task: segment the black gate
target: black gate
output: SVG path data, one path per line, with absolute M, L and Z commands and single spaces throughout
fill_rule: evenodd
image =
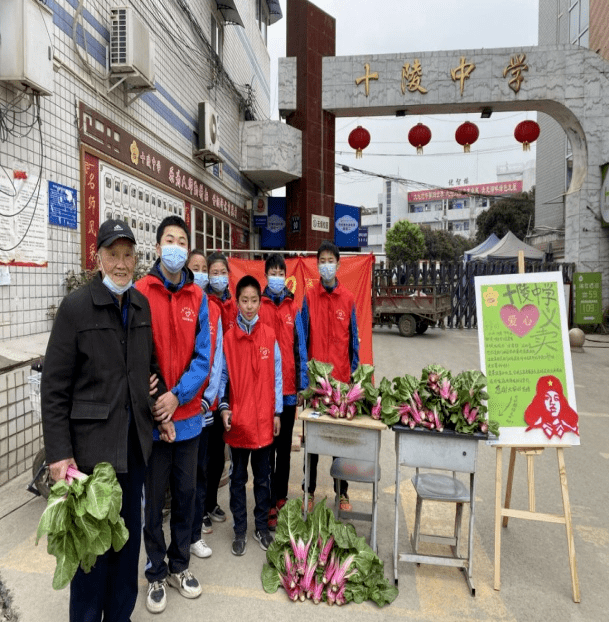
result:
M 421 264 L 405 264 L 393 269 L 377 270 L 375 274 L 384 273 L 388 283 L 436 286 L 437 293 L 451 293 L 451 312 L 447 319 L 447 327 L 452 328 L 477 328 L 474 276 L 512 274 L 518 273 L 517 260 L 512 261 L 480 261 L 439 263 L 435 265 Z M 564 284 L 572 284 L 575 263 L 543 263 L 535 261 L 525 261 L 525 273 L 561 271 Z

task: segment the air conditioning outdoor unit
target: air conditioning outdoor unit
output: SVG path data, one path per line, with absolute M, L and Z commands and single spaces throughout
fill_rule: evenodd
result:
M 131 87 L 144 87 L 153 85 L 155 77 L 155 49 L 154 42 L 146 25 L 134 11 L 132 7 L 122 6 L 111 9 L 110 65 L 110 69 L 113 76 L 123 78 Z
M 218 115 L 212 106 L 207 102 L 200 102 L 198 106 L 198 148 L 193 155 L 209 161 L 222 161 L 219 155 L 220 140 Z

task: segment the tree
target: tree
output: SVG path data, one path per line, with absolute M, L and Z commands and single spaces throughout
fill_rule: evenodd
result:
M 530 191 L 500 199 L 477 217 L 476 222 L 477 231 L 476 243 L 480 244 L 494 232 L 501 239 L 509 230 L 522 241 L 534 226 L 535 206 L 535 188 Z
M 424 236 L 419 226 L 406 220 L 400 220 L 393 225 L 387 232 L 386 237 L 386 255 L 389 262 L 394 265 L 416 262 L 425 257 L 426 252 Z
M 458 261 L 463 255 L 464 251 L 470 248 L 473 244 L 467 239 L 460 235 L 454 234 L 451 231 L 431 229 L 427 224 L 420 227 L 424 237 L 426 248 L 426 257 L 431 261 Z

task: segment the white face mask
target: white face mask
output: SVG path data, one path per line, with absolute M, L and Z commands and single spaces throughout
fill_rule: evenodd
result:
M 171 274 L 175 274 L 181 271 L 186 262 L 188 255 L 188 251 L 184 248 L 177 245 L 166 245 L 161 248 L 161 261 L 165 267 Z
M 103 284 L 114 294 L 118 296 L 124 294 L 128 289 L 132 287 L 132 279 L 130 279 L 128 283 L 123 286 L 118 286 L 107 274 L 103 278 Z
M 203 289 L 205 288 L 209 281 L 207 272 L 193 272 L 194 280 L 195 284 L 196 284 Z
M 319 273 L 322 279 L 326 282 L 332 281 L 335 277 L 337 269 L 337 263 L 325 263 L 319 265 Z

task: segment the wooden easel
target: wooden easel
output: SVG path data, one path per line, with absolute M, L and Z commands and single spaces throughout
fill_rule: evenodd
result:
M 553 514 L 536 512 L 534 481 L 534 458 L 544 452 L 545 447 L 517 447 L 511 446 L 510 458 L 504 506 L 501 505 L 502 478 L 502 445 L 496 445 L 496 486 L 495 509 L 495 546 L 494 569 L 494 590 L 500 590 L 501 529 L 507 527 L 509 517 L 564 524 L 566 530 L 569 562 L 571 577 L 573 598 L 574 602 L 580 603 L 580 593 L 574 545 L 573 530 L 564 456 L 564 446 L 556 446 L 559 475 L 563 504 L 563 514 Z M 510 508 L 516 452 L 526 456 L 527 460 L 527 471 L 529 510 L 518 510 Z M 519 250 L 518 261 L 519 273 L 524 273 L 524 253 Z
M 574 602 L 580 602 L 580 593 L 574 545 L 573 530 L 564 456 L 564 446 L 556 446 L 560 484 L 561 486 L 564 514 L 553 514 L 536 512 L 534 481 L 534 460 L 535 456 L 542 454 L 545 448 L 541 447 L 524 448 L 520 447 L 511 447 L 508 475 L 504 506 L 501 505 L 502 477 L 502 452 L 503 446 L 497 444 L 496 465 L 495 533 L 494 590 L 500 590 L 501 529 L 507 527 L 509 517 L 564 524 L 566 529 L 569 562 L 571 577 L 573 598 Z M 523 454 L 527 459 L 529 510 L 510 509 L 510 505 L 516 452 Z

